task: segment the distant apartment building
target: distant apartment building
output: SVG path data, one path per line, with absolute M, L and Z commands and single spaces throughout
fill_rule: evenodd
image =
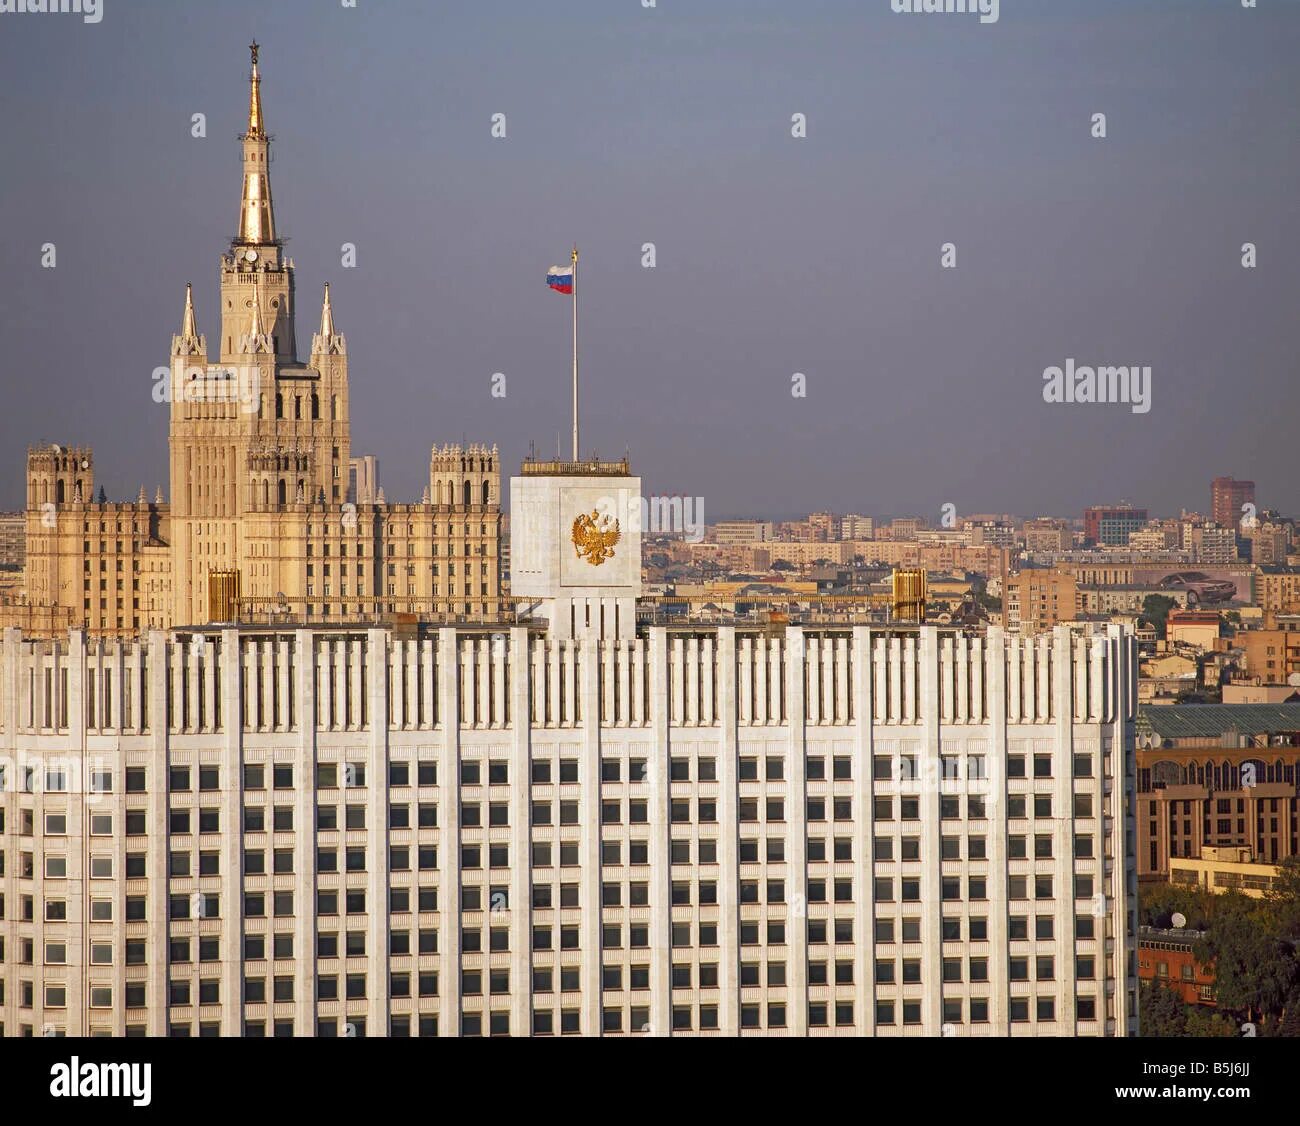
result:
M 26 558 L 26 514 L 22 512 L 0 514 L 0 568 L 11 569 L 23 569 Z
M 1148 522 L 1145 526 L 1129 535 L 1128 545 L 1133 551 L 1150 554 L 1159 554 L 1169 551 L 1177 551 L 1182 545 L 1182 530 L 1180 522 L 1176 520 L 1154 520 Z
M 1214 478 L 1211 488 L 1211 517 L 1215 523 L 1227 528 L 1237 528 L 1246 514 L 1243 510 L 1243 506 L 1255 503 L 1255 483 L 1251 481 L 1239 481 L 1230 476 Z
M 1257 565 L 1264 566 L 1285 565 L 1291 546 L 1291 525 L 1271 522 L 1257 524 L 1246 529 L 1246 536 L 1250 544 L 1251 561 Z
M 1140 584 L 1114 585 L 1092 585 L 1078 584 L 1077 589 L 1076 605 L 1080 614 L 1104 616 L 1119 614 L 1139 613 L 1143 610 L 1147 598 L 1154 594 L 1164 597 L 1172 597 L 1179 606 L 1186 606 L 1187 594 L 1185 590 L 1164 591 L 1150 585 Z
M 1148 522 L 1147 509 L 1122 504 L 1113 506 L 1091 506 L 1084 510 L 1084 538 L 1087 543 L 1111 546 L 1126 546 L 1130 535 L 1139 530 Z
M 1271 615 L 1300 612 L 1300 568 L 1288 567 L 1261 569 L 1255 577 L 1255 600 L 1268 619 Z
M 1025 550 L 1032 553 L 1061 553 L 1069 550 L 1072 545 L 1072 535 L 1066 521 L 1052 518 L 1043 517 L 1025 521 L 1023 532 Z
M 809 515 L 808 523 L 812 528 L 823 534 L 821 538 L 832 540 L 842 538 L 840 517 L 832 513 L 826 512 L 820 512 Z
M 913 542 L 925 546 L 948 545 L 956 545 L 967 546 L 975 543 L 973 530 L 969 528 L 954 528 L 952 529 L 923 529 L 918 531 L 913 540 L 904 542 Z
M 1000 519 L 973 519 L 966 521 L 966 526 L 972 545 L 989 545 L 997 547 L 1014 547 L 1016 543 L 1016 535 L 1014 527 L 1010 522 Z
M 1050 630 L 1058 625 L 1075 619 L 1077 614 L 1077 585 L 1073 574 L 1063 570 L 1027 569 L 1007 577 L 1007 601 L 1008 625 L 1024 634 L 1036 634 Z
M 840 538 L 847 540 L 864 539 L 869 540 L 875 537 L 875 518 L 858 515 L 846 515 L 840 519 Z
M 919 517 L 900 517 L 891 521 L 890 528 L 891 538 L 896 541 L 908 541 L 917 539 L 917 533 L 926 527 L 926 521 Z
M 380 490 L 378 460 L 375 454 L 349 458 L 349 497 L 354 504 L 361 505 L 375 504 Z
M 713 526 L 713 541 L 720 545 L 735 545 L 771 541 L 774 537 L 774 526 L 772 522 L 750 521 L 741 521 L 721 521 Z
M 1194 561 L 1199 564 L 1210 565 L 1223 565 L 1231 563 L 1238 558 L 1235 528 L 1230 526 L 1224 527 L 1212 523 L 1194 526 L 1191 531 L 1191 546 Z
M 1236 643 L 1243 648 L 1246 674 L 1261 685 L 1288 685 L 1292 676 L 1300 677 L 1300 617 L 1292 615 L 1279 615 L 1276 620 L 1278 628 L 1243 631 L 1237 635 Z
M 853 545 L 849 542 L 837 540 L 833 542 L 775 542 L 765 545 L 772 563 L 782 561 L 798 566 L 805 566 L 823 560 L 835 564 L 851 563 L 854 554 Z

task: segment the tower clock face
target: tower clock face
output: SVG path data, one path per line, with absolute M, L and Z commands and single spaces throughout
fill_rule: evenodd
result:
M 245 255 L 245 259 L 250 263 L 256 262 L 258 258 L 257 251 L 249 249 Z

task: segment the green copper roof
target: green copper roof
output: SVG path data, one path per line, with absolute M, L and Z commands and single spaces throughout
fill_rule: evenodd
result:
M 1300 704 L 1181 704 L 1183 705 L 1141 706 L 1135 726 L 1138 735 L 1153 733 L 1165 739 L 1219 737 L 1230 731 L 1253 735 L 1300 731 Z

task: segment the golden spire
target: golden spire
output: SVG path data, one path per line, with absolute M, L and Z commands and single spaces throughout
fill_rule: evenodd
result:
M 255 41 L 250 47 L 252 63 L 248 129 L 242 137 L 243 147 L 243 185 L 239 231 L 236 243 L 241 246 L 261 246 L 276 243 L 271 187 L 269 179 L 270 139 L 265 130 L 260 90 L 259 46 Z
M 263 118 L 260 91 L 260 76 L 258 68 L 259 44 L 254 40 L 250 47 L 252 62 L 252 67 L 250 79 L 250 91 L 249 122 L 247 136 L 257 138 L 264 137 Z

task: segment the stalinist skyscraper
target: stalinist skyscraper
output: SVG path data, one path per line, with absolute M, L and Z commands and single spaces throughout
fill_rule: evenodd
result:
M 335 326 L 329 286 L 325 284 L 318 329 L 304 361 L 297 348 L 295 269 L 278 228 L 269 171 L 271 139 L 265 125 L 258 46 L 253 43 L 237 234 L 220 259 L 220 330 L 214 342 L 200 331 L 191 288 L 187 287 L 180 332 L 172 337 L 169 387 L 154 397 L 170 402 L 170 505 L 142 490 L 134 503 L 110 504 L 93 497 L 93 454 L 88 448 L 41 447 L 28 450 L 28 558 L 24 602 L 0 608 L 0 620 L 39 635 L 82 625 L 97 634 L 117 635 L 232 618 L 346 622 L 402 614 L 469 619 L 497 616 L 500 608 L 499 554 L 501 510 L 499 459 L 495 447 L 434 447 L 429 482 L 419 504 L 388 504 L 381 488 L 373 498 L 348 495 L 351 457 L 348 352 L 345 337 Z

